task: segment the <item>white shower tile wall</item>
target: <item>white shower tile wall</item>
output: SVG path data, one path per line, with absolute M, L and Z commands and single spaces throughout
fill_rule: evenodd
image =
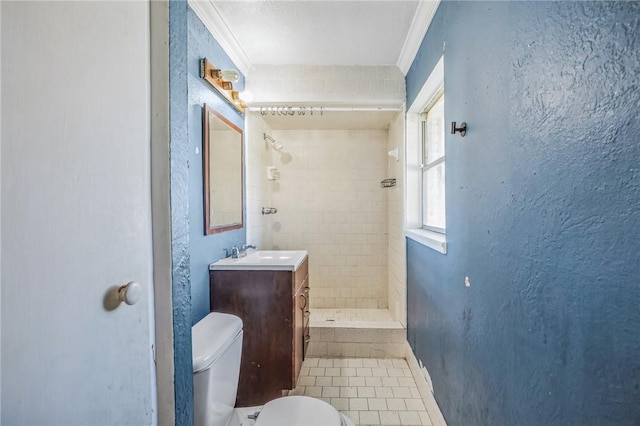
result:
M 273 195 L 274 182 L 267 180 L 267 167 L 274 165 L 273 149 L 264 141 L 263 134 L 271 134 L 272 130 L 258 113 L 248 112 L 245 119 L 245 169 L 247 232 L 247 243 L 255 245 L 260 249 L 272 249 L 272 215 L 262 215 L 261 208 L 273 206 Z
M 361 103 L 391 103 L 398 104 L 403 102 L 405 98 L 405 87 L 404 76 L 396 66 L 318 66 L 296 65 L 285 66 L 257 65 L 252 68 L 246 83 L 246 90 L 253 94 L 254 102 L 333 102 L 342 103 L 346 102 Z
M 388 296 L 389 310 L 393 318 L 406 327 L 406 257 L 405 250 L 406 246 L 404 234 L 404 172 L 403 168 L 404 160 L 404 119 L 403 114 L 399 114 L 390 125 L 387 151 L 398 149 L 398 160 L 390 156 L 388 158 L 388 177 L 396 179 L 396 186 L 386 189 L 388 204 Z
M 279 211 L 273 218 L 273 245 L 275 249 L 305 249 L 309 251 L 310 265 L 311 308 L 387 308 L 388 292 L 387 253 L 387 196 L 379 182 L 387 176 L 387 144 L 388 132 L 384 130 L 276 130 L 273 136 L 285 147 L 276 157 L 276 164 L 281 170 L 280 182 L 274 187 L 273 200 Z

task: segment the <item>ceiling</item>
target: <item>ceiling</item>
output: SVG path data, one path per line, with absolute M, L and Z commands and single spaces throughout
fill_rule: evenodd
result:
M 406 74 L 440 0 L 423 1 L 409 0 L 197 0 L 188 0 L 190 4 L 241 71 L 246 76 L 254 65 L 396 65 Z
M 254 64 L 338 65 L 395 65 L 399 55 L 417 7 L 418 1 L 335 1 L 214 1 L 213 3 L 249 60 Z

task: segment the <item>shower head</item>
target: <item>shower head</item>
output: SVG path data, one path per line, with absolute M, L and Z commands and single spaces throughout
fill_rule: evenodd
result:
M 274 150 L 279 151 L 283 148 L 283 145 L 279 143 L 274 139 L 270 136 L 265 133 L 264 132 L 263 136 L 265 140 L 270 142 Z

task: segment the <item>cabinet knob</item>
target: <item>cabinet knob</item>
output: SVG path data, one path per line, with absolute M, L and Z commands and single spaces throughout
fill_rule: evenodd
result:
M 132 281 L 122 286 L 118 290 L 118 295 L 120 302 L 124 301 L 126 304 L 131 305 L 136 304 L 140 300 L 142 293 L 141 285 L 134 281 Z

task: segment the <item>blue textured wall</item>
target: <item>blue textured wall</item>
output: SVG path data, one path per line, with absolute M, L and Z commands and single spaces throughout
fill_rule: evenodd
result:
M 193 376 L 191 342 L 191 326 L 209 312 L 208 264 L 224 256 L 222 248 L 245 243 L 245 229 L 209 236 L 204 236 L 202 166 L 202 104 L 209 104 L 222 113 L 239 127 L 243 129 L 243 118 L 221 99 L 207 86 L 199 80 L 199 58 L 205 57 L 224 68 L 236 68 L 184 0 L 170 1 L 169 11 L 170 51 L 170 145 L 172 240 L 173 300 L 176 425 L 192 425 L 194 421 L 193 410 Z M 245 82 L 243 76 L 237 87 L 241 90 Z
M 444 50 L 445 82 L 445 113 L 447 121 L 467 121 L 469 128 L 466 137 L 447 135 L 447 237 L 450 249 L 445 256 L 408 239 L 408 339 L 417 357 L 425 363 L 433 380 L 436 398 L 449 425 L 640 425 L 640 119 L 640 2 L 442 2 L 406 80 L 409 106 Z M 464 276 L 470 277 L 471 288 L 464 287 Z
M 203 194 L 202 123 L 202 105 L 207 104 L 215 109 L 240 128 L 244 128 L 244 118 L 215 93 L 199 76 L 199 60 L 204 57 L 223 69 L 237 68 L 193 11 L 188 9 L 188 102 L 189 144 L 189 205 L 191 299 L 191 320 L 193 325 L 210 312 L 208 264 L 224 257 L 224 249 L 236 245 L 240 246 L 246 242 L 246 228 L 205 236 L 204 231 Z M 242 75 L 240 81 L 234 84 L 234 88 L 240 91 L 244 88 L 244 78 Z M 243 221 L 246 223 L 246 214 Z
M 174 357 L 175 425 L 192 425 L 194 420 L 193 413 L 193 375 L 191 341 L 191 301 L 189 233 L 189 182 L 188 167 L 189 151 L 187 117 L 187 3 L 181 0 L 169 2 L 169 33 L 170 135 L 171 210 L 172 234 L 172 286 Z

